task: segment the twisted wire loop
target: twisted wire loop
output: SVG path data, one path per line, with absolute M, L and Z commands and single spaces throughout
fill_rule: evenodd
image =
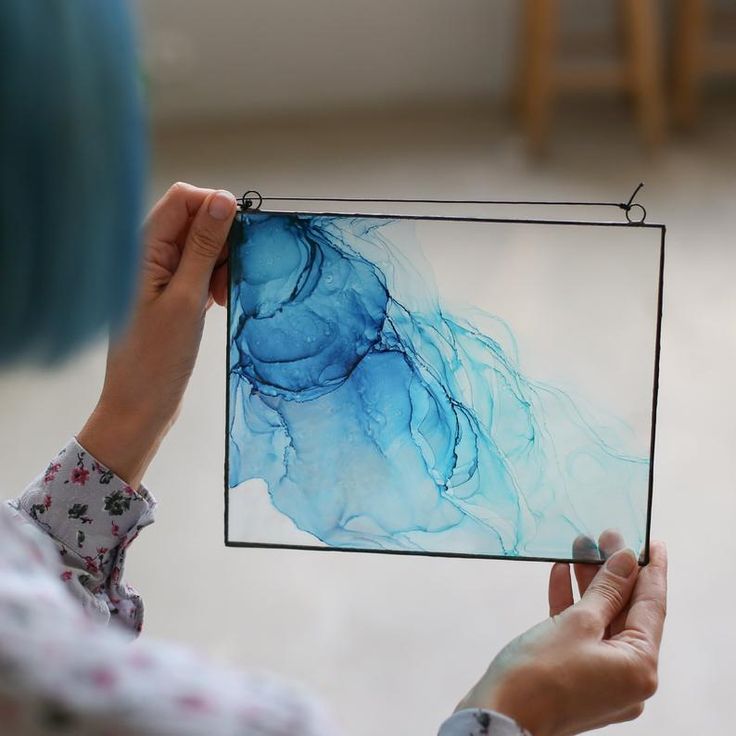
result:
M 639 183 L 629 199 L 628 202 L 619 204 L 619 207 L 624 210 L 625 216 L 628 222 L 632 224 L 643 224 L 646 218 L 647 212 L 643 205 L 634 202 L 635 197 L 645 184 Z M 639 213 L 638 217 L 632 217 L 632 210 Z
M 241 197 L 237 198 L 238 208 L 243 212 L 250 210 L 255 211 L 259 210 L 263 203 L 263 197 L 257 190 L 247 190 Z
M 237 199 L 240 212 L 253 211 L 259 211 L 264 201 L 299 202 L 336 202 L 417 204 L 488 205 L 558 206 L 563 207 L 581 206 L 615 207 L 624 211 L 627 222 L 633 225 L 639 225 L 644 224 L 647 214 L 645 207 L 639 203 L 633 202 L 644 184 L 640 182 L 631 195 L 627 202 L 600 202 L 521 200 L 478 200 L 393 198 L 359 197 L 326 197 L 304 196 L 264 196 L 255 190 L 249 190 Z

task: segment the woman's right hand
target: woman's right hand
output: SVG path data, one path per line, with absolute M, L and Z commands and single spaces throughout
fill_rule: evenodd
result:
M 644 701 L 656 692 L 658 657 L 666 610 L 667 555 L 664 543 L 652 542 L 650 549 L 650 564 L 640 570 L 633 551 L 623 549 L 613 554 L 592 578 L 578 575 L 582 597 L 574 604 L 569 566 L 557 563 L 552 569 L 549 588 L 550 618 L 529 630 L 506 646 L 493 661 L 485 674 L 458 706 L 458 710 L 469 708 L 483 708 L 507 715 L 535 736 L 566 736 L 633 719 L 641 715 Z

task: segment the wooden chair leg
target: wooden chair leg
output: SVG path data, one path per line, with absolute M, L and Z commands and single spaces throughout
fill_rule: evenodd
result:
M 676 122 L 683 127 L 692 127 L 696 121 L 699 107 L 698 90 L 703 72 L 705 37 L 706 33 L 706 0 L 677 0 L 674 38 L 673 79 L 673 105 Z
M 546 144 L 554 95 L 554 82 L 559 9 L 557 0 L 525 0 L 523 9 L 522 58 L 520 80 L 521 91 L 518 95 L 524 127 L 530 149 L 533 154 L 541 154 Z
M 645 142 L 652 147 L 656 147 L 663 142 L 665 134 L 665 113 L 662 74 L 661 42 L 659 29 L 658 4 L 655 0 L 624 0 L 624 18 L 628 43 L 627 71 L 629 84 L 634 94 L 641 128 Z

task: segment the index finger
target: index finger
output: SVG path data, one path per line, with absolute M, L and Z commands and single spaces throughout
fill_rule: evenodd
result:
M 146 235 L 150 240 L 176 244 L 184 235 L 191 221 L 198 211 L 204 201 L 214 190 L 205 188 L 201 188 L 182 182 L 177 182 L 171 187 L 152 209 L 144 225 Z
M 645 567 L 641 568 L 637 582 L 632 595 L 620 638 L 627 638 L 627 634 L 634 633 L 637 641 L 643 638 L 654 645 L 658 651 L 661 642 L 666 611 L 667 585 L 667 552 L 663 542 L 653 541 L 650 545 L 650 563 Z

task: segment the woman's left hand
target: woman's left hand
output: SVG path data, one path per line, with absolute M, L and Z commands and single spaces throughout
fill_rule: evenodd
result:
M 459 705 L 457 709 L 488 709 L 507 715 L 535 736 L 569 736 L 636 718 L 643 712 L 644 702 L 657 690 L 659 653 L 666 612 L 667 574 L 667 554 L 663 542 L 651 542 L 649 565 L 639 569 L 634 551 L 623 549 L 623 537 L 609 530 L 602 534 L 597 546 L 587 537 L 576 540 L 576 549 L 588 549 L 587 560 L 595 547 L 607 560 L 603 566 L 576 565 L 575 572 L 582 598 L 574 604 L 569 565 L 558 563 L 552 567 L 549 586 L 550 617 L 512 641 L 497 655 L 484 675 Z
M 110 345 L 104 386 L 97 406 L 78 437 L 80 445 L 134 488 L 138 487 L 144 472 L 163 438 L 175 419 L 198 353 L 206 311 L 213 302 L 225 304 L 227 284 L 226 280 L 227 236 L 236 211 L 235 197 L 229 192 L 198 188 L 187 184 L 174 184 L 153 209 L 145 223 L 143 264 L 137 299 L 128 328 Z

